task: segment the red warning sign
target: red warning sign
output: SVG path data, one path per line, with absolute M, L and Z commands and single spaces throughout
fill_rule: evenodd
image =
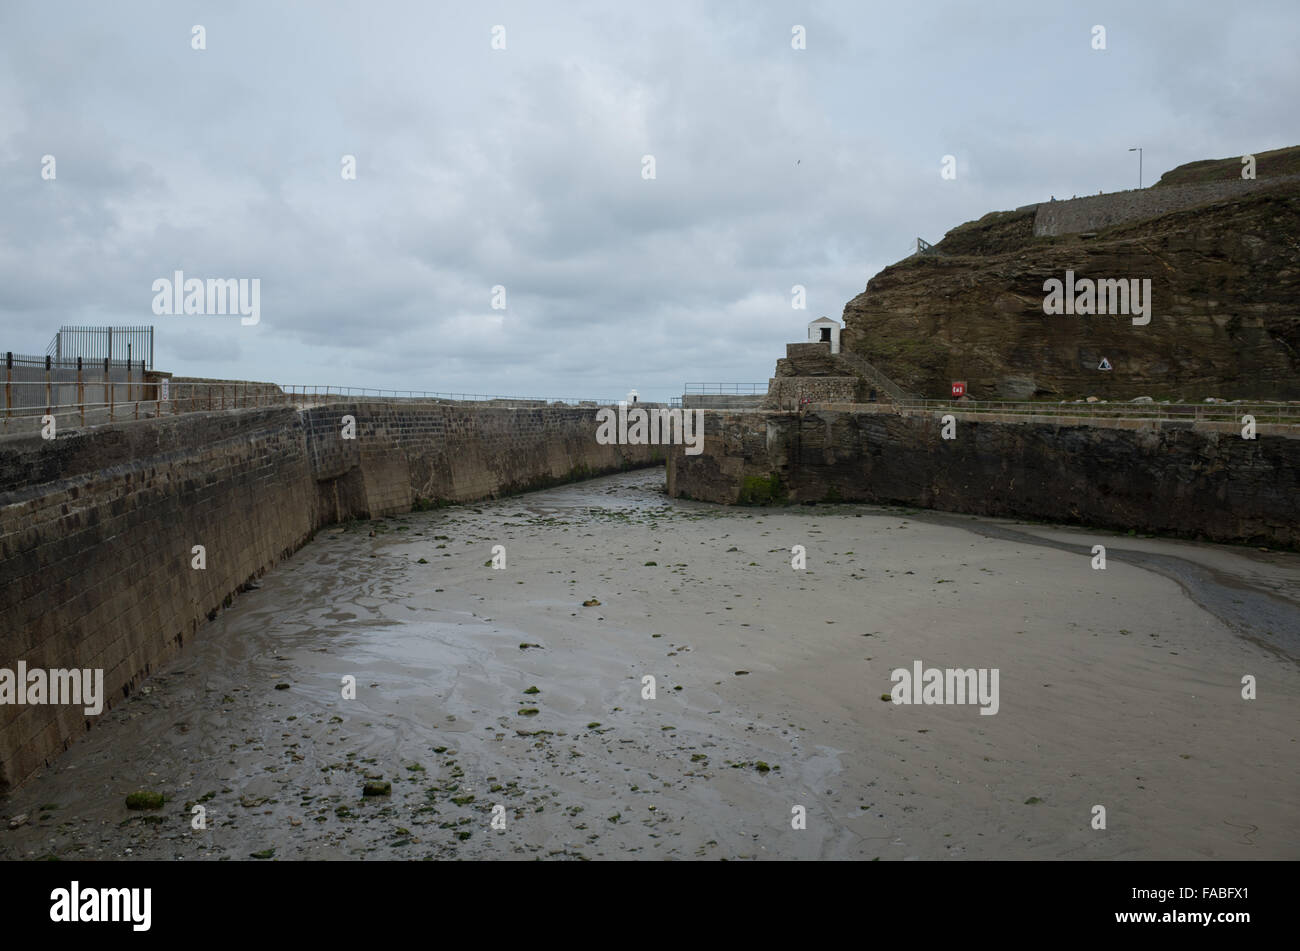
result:
M 965 395 L 966 389 L 966 381 L 954 381 L 952 384 L 952 394 L 953 398 L 959 398 Z

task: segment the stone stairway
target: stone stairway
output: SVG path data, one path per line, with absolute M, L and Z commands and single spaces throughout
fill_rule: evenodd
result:
M 785 358 L 778 360 L 776 374 L 769 382 L 768 392 L 761 404 L 762 409 L 786 409 L 809 402 L 841 402 L 883 401 L 897 403 L 916 398 L 901 388 L 876 367 L 857 354 L 846 352 L 832 353 L 828 342 L 787 343 Z
M 917 398 L 902 389 L 872 364 L 856 354 L 842 350 L 832 357 L 848 365 L 856 374 L 864 378 L 873 386 L 886 394 L 896 403 L 906 400 Z

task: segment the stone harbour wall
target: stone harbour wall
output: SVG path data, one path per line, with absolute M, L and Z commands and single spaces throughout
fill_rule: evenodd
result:
M 488 408 L 419 403 L 350 402 L 297 409 L 292 406 L 190 413 L 79 430 L 48 442 L 33 434 L 0 436 L 0 668 L 103 669 L 105 709 L 122 700 L 252 581 L 309 540 L 320 526 L 351 517 L 374 517 L 411 510 L 415 500 L 472 501 L 663 461 L 665 447 L 597 445 L 596 408 Z M 48 763 L 94 722 L 81 705 L 21 705 L 0 702 L 0 789 L 17 784 Z M 192 568 L 195 544 L 205 547 L 206 568 Z M 354 417 L 356 439 L 343 439 L 343 416 Z
M 1012 517 L 1300 550 L 1300 426 L 1262 424 L 1254 440 L 1242 439 L 1239 424 L 1145 419 L 1024 419 L 966 416 L 955 410 L 955 439 L 943 440 L 940 412 L 847 407 L 792 413 L 706 414 L 704 453 L 688 457 L 676 446 L 669 451 L 667 481 L 670 495 L 724 503 L 774 495 L 792 502 L 837 500 L 906 505 L 987 516 Z

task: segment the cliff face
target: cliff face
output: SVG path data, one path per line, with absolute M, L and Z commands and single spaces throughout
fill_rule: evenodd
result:
M 1058 212 L 1057 206 L 991 214 L 950 231 L 931 254 L 914 256 L 879 273 L 845 308 L 842 347 L 867 359 L 902 386 L 928 398 L 947 398 L 952 380 L 967 380 L 969 395 L 983 399 L 1078 398 L 1090 395 L 1117 400 L 1147 395 L 1158 399 L 1300 399 L 1300 181 L 1293 177 L 1272 181 L 1263 176 L 1268 169 L 1291 173 L 1278 162 L 1300 152 L 1292 149 L 1260 155 L 1260 179 L 1245 194 L 1081 234 L 1034 237 L 1035 219 Z M 1151 322 L 1136 326 L 1129 315 L 1044 315 L 1045 280 L 1065 281 L 1068 270 L 1079 280 L 1150 280 Z M 1165 183 L 1189 184 L 1240 172 L 1240 159 L 1186 165 L 1192 173 L 1167 172 Z M 1133 201 L 1141 192 L 1116 195 L 1116 203 Z M 1103 357 L 1113 369 L 1099 370 Z

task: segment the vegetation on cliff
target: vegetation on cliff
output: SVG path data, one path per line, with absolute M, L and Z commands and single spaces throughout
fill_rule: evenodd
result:
M 1153 187 L 1240 180 L 1242 171 L 1242 156 L 1233 156 L 1225 159 L 1203 160 L 1184 164 L 1163 174 Z M 1267 179 L 1300 173 L 1300 146 L 1255 153 L 1257 179 Z
M 1035 208 L 992 213 L 952 229 L 930 254 L 916 255 L 884 269 L 845 307 L 842 346 L 871 362 L 900 385 L 927 398 L 947 398 L 952 380 L 966 380 L 971 397 L 990 399 L 1075 399 L 1092 395 L 1105 399 L 1300 399 L 1300 181 L 1269 181 L 1300 164 L 1299 147 L 1257 154 L 1258 187 L 1243 194 L 1087 232 L 1050 237 L 1034 237 Z M 1063 278 L 1068 270 L 1082 279 L 1151 281 L 1152 320 L 1138 327 L 1126 315 L 1044 315 L 1044 281 Z M 1181 184 L 1218 180 L 1232 159 L 1181 166 L 1161 179 Z

